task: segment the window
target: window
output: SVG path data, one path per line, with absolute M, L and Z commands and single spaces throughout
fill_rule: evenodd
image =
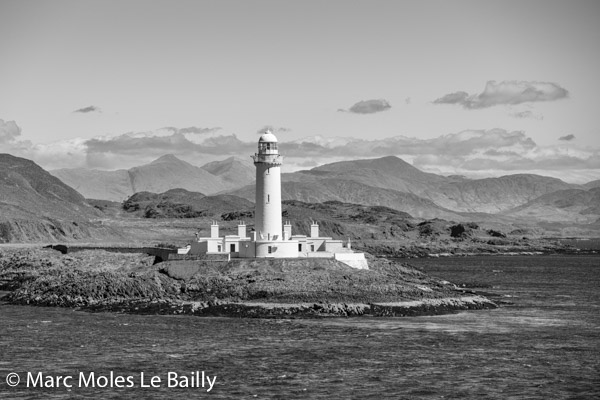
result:
M 235 248 L 235 244 L 233 243 L 231 244 L 230 245 L 230 252 L 234 252 L 236 251 Z
M 298 245 L 298 251 L 301 252 L 302 250 L 302 245 L 300 242 Z
M 277 150 L 278 148 L 277 143 L 265 142 L 261 142 L 259 145 L 259 151 L 262 152 L 269 150 Z
M 268 254 L 271 254 L 272 252 L 272 246 L 268 246 Z
M 311 245 L 311 252 L 312 252 L 316 251 L 314 249 L 314 245 Z
M 267 195 L 267 203 L 271 202 L 270 201 L 270 195 Z
M 222 249 L 221 245 L 218 245 L 217 247 L 217 251 L 220 252 L 222 251 Z

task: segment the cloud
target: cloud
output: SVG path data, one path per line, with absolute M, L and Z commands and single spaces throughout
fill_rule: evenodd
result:
M 569 181 L 582 182 L 600 178 L 600 148 L 587 148 L 572 146 L 567 151 L 564 146 L 540 146 L 522 131 L 512 131 L 497 128 L 488 130 L 466 130 L 429 139 L 421 139 L 399 136 L 375 140 L 348 138 L 324 138 L 317 136 L 280 144 L 286 156 L 286 162 L 299 169 L 313 161 L 320 165 L 328 162 L 364 158 L 372 158 L 393 155 L 397 156 L 425 171 L 450 175 L 466 175 L 471 177 L 498 176 L 515 173 L 535 173 L 569 179 Z
M 7 153 L 17 156 L 31 159 L 34 152 L 35 147 L 29 140 L 20 140 L 21 132 L 21 128 L 17 125 L 15 121 L 5 121 L 0 118 L 0 152 Z
M 101 112 L 101 111 L 98 107 L 91 105 L 93 106 L 90 106 L 78 109 L 72 112 L 77 113 L 84 113 L 97 112 Z
M 516 173 L 513 171 L 546 171 L 545 175 L 559 175 L 562 170 L 582 169 L 595 170 L 597 175 L 600 167 L 600 155 L 594 154 L 584 158 L 559 154 L 549 155 L 542 157 L 538 154 L 533 154 L 527 157 L 520 155 L 514 155 L 500 159 L 496 158 L 492 158 L 474 157 L 459 164 L 463 171 L 474 171 L 491 170 L 500 171 L 504 173 Z
M 445 135 L 432 139 L 421 139 L 399 136 L 375 140 L 370 140 L 350 138 L 325 138 L 316 136 L 285 143 L 285 152 L 296 157 L 305 157 L 326 159 L 331 157 L 354 158 L 363 158 L 396 155 L 407 157 L 442 154 L 458 158 L 467 156 L 477 151 L 482 152 L 492 149 L 500 151 L 512 151 L 525 152 L 536 147 L 536 143 L 521 131 L 508 131 L 501 129 L 492 129 L 490 130 L 469 130 Z
M 200 165 L 210 161 L 221 160 L 230 156 L 251 154 L 255 151 L 256 143 L 242 142 L 235 135 L 223 133 L 221 128 L 188 127 L 184 128 L 167 127 L 147 132 L 130 132 L 115 136 L 100 136 L 89 139 L 79 138 L 64 140 L 41 144 L 35 144 L 25 140 L 20 140 L 21 130 L 14 121 L 0 121 L 0 151 L 33 160 L 46 169 L 73 168 L 79 167 L 107 169 L 111 170 L 136 166 L 150 162 L 164 154 L 171 153 L 189 161 L 193 164 Z
M 559 138 L 558 140 L 565 141 L 570 141 L 575 139 L 575 135 L 571 134 L 568 135 L 560 137 Z
M 469 97 L 468 93 L 463 91 L 458 92 L 447 94 L 444 96 L 433 101 L 433 103 L 438 104 L 461 104 L 465 102 L 468 98 Z
M 306 161 L 302 161 L 295 164 L 296 165 L 299 167 L 306 168 L 311 168 L 319 166 L 319 162 L 318 164 L 315 160 L 304 160 Z
M 391 108 L 391 106 L 387 100 L 383 99 L 371 99 L 373 100 L 360 101 L 349 108 L 347 111 L 352 113 L 363 114 L 370 114 L 380 112 L 387 110 Z M 337 110 L 340 111 L 346 111 L 344 110 Z
M 5 121 L 0 118 L 0 144 L 6 144 L 10 143 L 15 142 L 17 138 L 21 135 L 21 128 L 13 121 Z
M 159 152 L 163 154 L 170 153 L 194 153 L 217 154 L 225 155 L 228 154 L 236 154 L 247 147 L 247 144 L 241 141 L 234 135 L 220 135 L 207 137 L 197 141 L 193 141 L 181 133 L 175 132 L 170 135 L 155 135 L 148 133 L 143 135 L 137 134 L 125 134 L 113 137 L 105 138 L 95 138 L 87 140 L 85 143 L 88 152 L 108 152 L 116 154 L 142 154 L 146 152 Z
M 282 127 L 275 127 L 271 125 L 266 125 L 259 130 L 258 129 L 256 133 L 261 135 L 266 132 L 269 131 L 272 133 L 286 133 L 291 131 L 291 129 L 290 128 Z
M 154 131 L 146 132 L 131 132 L 116 136 L 92 138 L 84 142 L 87 167 L 107 169 L 127 168 L 149 162 L 165 154 L 173 154 L 196 165 L 201 165 L 207 162 L 214 161 L 233 156 L 252 154 L 256 149 L 256 142 L 244 142 L 238 139 L 236 135 L 223 133 L 220 128 L 198 128 L 194 127 L 180 129 L 168 127 Z
M 600 148 L 589 146 L 577 145 L 575 141 L 567 145 L 540 146 L 523 132 L 496 128 L 487 130 L 467 130 L 427 139 L 400 136 L 369 140 L 364 138 L 315 136 L 290 141 L 282 140 L 280 150 L 285 155 L 284 171 L 289 172 L 337 161 L 371 158 L 393 155 L 397 156 L 425 171 L 450 175 L 466 175 L 472 177 L 499 176 L 511 173 L 535 173 L 563 178 L 567 177 L 571 181 L 589 181 L 600 178 Z M 0 119 L 0 137 L 1 151 L 34 160 L 46 169 L 85 167 L 115 170 L 146 164 L 165 154 L 170 153 L 193 164 L 199 166 L 211 161 L 222 160 L 231 156 L 246 157 L 256 151 L 256 141 L 242 141 L 237 136 L 224 132 L 219 128 L 200 128 L 196 127 L 180 128 L 169 127 L 147 132 L 130 132 L 115 136 L 105 136 L 88 139 L 81 138 L 58 141 L 46 144 L 36 144 L 20 139 L 21 130 L 14 121 L 6 122 Z M 574 135 L 562 136 L 561 141 L 574 140 Z
M 80 166 L 84 162 L 85 154 L 85 149 L 81 144 L 84 139 L 73 139 L 45 144 L 34 144 L 30 141 L 26 140 L 20 140 L 21 132 L 21 128 L 13 121 L 5 121 L 0 118 L 0 151 L 4 153 L 8 153 L 15 156 L 29 159 L 34 161 L 44 167 L 51 166 Z
M 499 83 L 495 81 L 488 81 L 483 92 L 476 95 L 470 95 L 466 92 L 460 91 L 448 94 L 433 101 L 434 104 L 457 104 L 467 109 L 477 109 L 486 108 L 499 105 L 515 105 L 523 103 L 534 102 L 552 101 L 568 97 L 568 91 L 555 83 L 549 82 L 527 81 L 503 81 Z
M 511 116 L 515 118 L 524 118 L 542 120 L 543 116 L 539 114 L 535 114 L 531 111 L 530 110 L 526 110 L 524 111 L 517 111 L 510 113 L 510 117 Z
M 192 127 L 194 126 L 191 127 L 183 128 L 179 129 L 174 127 L 170 127 L 164 128 L 169 130 L 175 133 L 188 134 L 188 133 L 200 135 L 210 134 L 219 131 L 223 129 L 221 127 L 205 128 Z

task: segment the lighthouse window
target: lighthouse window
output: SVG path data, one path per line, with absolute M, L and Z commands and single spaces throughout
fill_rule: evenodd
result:
M 270 201 L 270 195 L 267 195 L 267 203 L 271 202 Z

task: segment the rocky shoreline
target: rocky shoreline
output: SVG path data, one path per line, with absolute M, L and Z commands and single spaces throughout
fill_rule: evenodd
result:
M 276 303 L 272 304 L 266 303 L 227 303 L 221 304 L 191 303 L 176 305 L 173 314 L 187 314 L 205 316 L 249 317 L 256 318 L 295 318 L 334 317 L 357 317 L 361 316 L 384 317 L 397 317 L 435 315 L 447 314 L 464 310 L 475 310 L 497 308 L 496 304 L 481 296 L 473 296 L 471 297 L 449 298 L 429 300 L 371 304 L 324 303 L 284 304 Z
M 68 307 L 94 312 L 106 311 L 127 313 L 241 317 L 246 318 L 302 318 L 371 316 L 378 317 L 393 317 L 442 314 L 465 310 L 496 308 L 496 304 L 484 296 L 480 296 L 445 281 L 430 277 L 410 265 L 384 259 L 370 259 L 372 269 L 368 271 L 355 270 L 333 260 L 242 260 L 220 263 L 189 261 L 152 264 L 152 258 L 141 254 L 118 254 L 97 250 L 79 252 L 68 256 L 50 249 L 16 249 L 0 251 L 0 290 L 8 291 L 3 300 L 12 304 Z
M 464 296 L 456 298 L 447 298 L 431 300 L 365 304 L 331 303 L 326 302 L 290 304 L 277 303 L 235 302 L 212 301 L 208 302 L 193 302 L 161 299 L 149 301 L 136 300 L 115 302 L 107 301 L 84 305 L 74 308 L 91 312 L 114 312 L 130 314 L 161 315 L 189 315 L 209 317 L 260 318 L 307 318 L 330 317 L 358 317 L 362 316 L 381 317 L 398 317 L 436 315 L 447 314 L 467 310 L 474 310 L 493 309 L 498 307 L 495 303 L 482 296 Z M 11 296 L 7 296 L 7 300 L 12 304 L 45 306 L 54 306 L 57 302 L 40 299 L 16 299 Z
M 550 239 L 544 238 L 532 239 L 518 238 L 490 240 L 485 242 L 474 240 L 448 240 L 439 238 L 435 239 L 423 240 L 419 243 L 401 244 L 395 241 L 371 240 L 356 241 L 354 247 L 363 251 L 389 258 L 401 258 L 405 259 L 429 257 L 457 257 L 480 256 L 540 255 L 553 254 L 575 254 L 582 255 L 599 253 L 593 249 L 582 249 L 563 243 L 558 239 Z

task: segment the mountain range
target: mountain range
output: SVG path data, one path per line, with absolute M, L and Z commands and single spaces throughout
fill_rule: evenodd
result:
M 574 187 L 560 180 L 536 175 L 511 175 L 498 178 L 490 178 L 474 180 L 458 177 L 449 177 L 423 172 L 393 155 L 383 158 L 368 160 L 347 161 L 329 164 L 306 171 L 302 171 L 302 175 L 311 175 L 319 180 L 323 179 L 358 182 L 369 186 L 412 194 L 431 201 L 439 207 L 457 212 L 472 212 L 497 213 L 523 204 L 544 194 Z
M 164 156 L 149 164 L 121 171 L 63 170 L 54 174 L 67 176 L 72 185 L 66 184 L 31 161 L 2 153 L 0 160 L 0 241 L 79 240 L 88 238 L 94 241 L 105 239 L 119 240 L 118 223 L 111 225 L 107 219 L 139 217 L 158 218 L 221 217 L 226 214 L 232 219 L 249 218 L 254 198 L 254 166 L 246 161 L 233 158 L 196 167 L 171 155 Z M 384 157 L 379 159 L 348 161 L 329 164 L 308 170 L 282 174 L 282 198 L 311 204 L 333 201 L 349 204 L 384 207 L 409 214 L 417 220 L 440 218 L 449 221 L 474 222 L 488 226 L 502 226 L 505 231 L 542 227 L 548 234 L 595 235 L 600 229 L 600 181 L 593 181 L 583 185 L 572 185 L 557 179 L 534 175 L 509 175 L 496 178 L 470 179 L 458 176 L 447 177 L 424 172 L 396 157 Z M 102 212 L 104 205 L 89 198 L 113 199 L 115 195 L 128 198 L 126 210 L 122 209 L 120 201 L 111 205 L 112 215 Z M 71 185 L 85 193 L 80 194 Z
M 394 155 L 381 158 L 330 163 L 308 170 L 282 174 L 282 199 L 316 203 L 327 201 L 338 201 L 357 204 L 383 206 L 405 212 L 417 218 L 442 218 L 450 220 L 463 220 L 468 219 L 506 221 L 511 220 L 577 223 L 590 223 L 599 220 L 596 188 L 600 187 L 600 179 L 583 185 L 570 184 L 555 178 L 529 174 L 508 175 L 495 178 L 469 179 L 459 176 L 445 176 L 423 172 Z M 177 187 L 207 195 L 228 193 L 254 202 L 254 168 L 251 162 L 234 157 L 196 167 L 169 154 L 148 164 L 127 170 L 105 171 L 74 169 L 55 170 L 50 172 L 88 198 L 119 200 L 141 191 L 160 193 Z
M 553 222 L 567 222 L 585 224 L 600 222 L 600 187 L 596 187 L 588 190 L 580 189 L 571 189 L 561 190 L 545 194 L 535 199 L 508 211 L 504 214 L 518 218 L 524 218 L 541 220 Z
M 205 194 L 213 194 L 238 187 L 254 180 L 254 168 L 251 162 L 234 157 L 221 161 L 208 163 L 202 167 L 195 166 L 172 155 L 168 154 L 163 156 L 148 164 L 125 170 L 105 171 L 101 170 L 77 168 L 73 169 L 61 169 L 48 171 L 53 175 L 72 187 L 87 198 L 116 201 L 122 201 L 138 192 L 144 192 L 161 193 L 176 188 L 180 188 Z

